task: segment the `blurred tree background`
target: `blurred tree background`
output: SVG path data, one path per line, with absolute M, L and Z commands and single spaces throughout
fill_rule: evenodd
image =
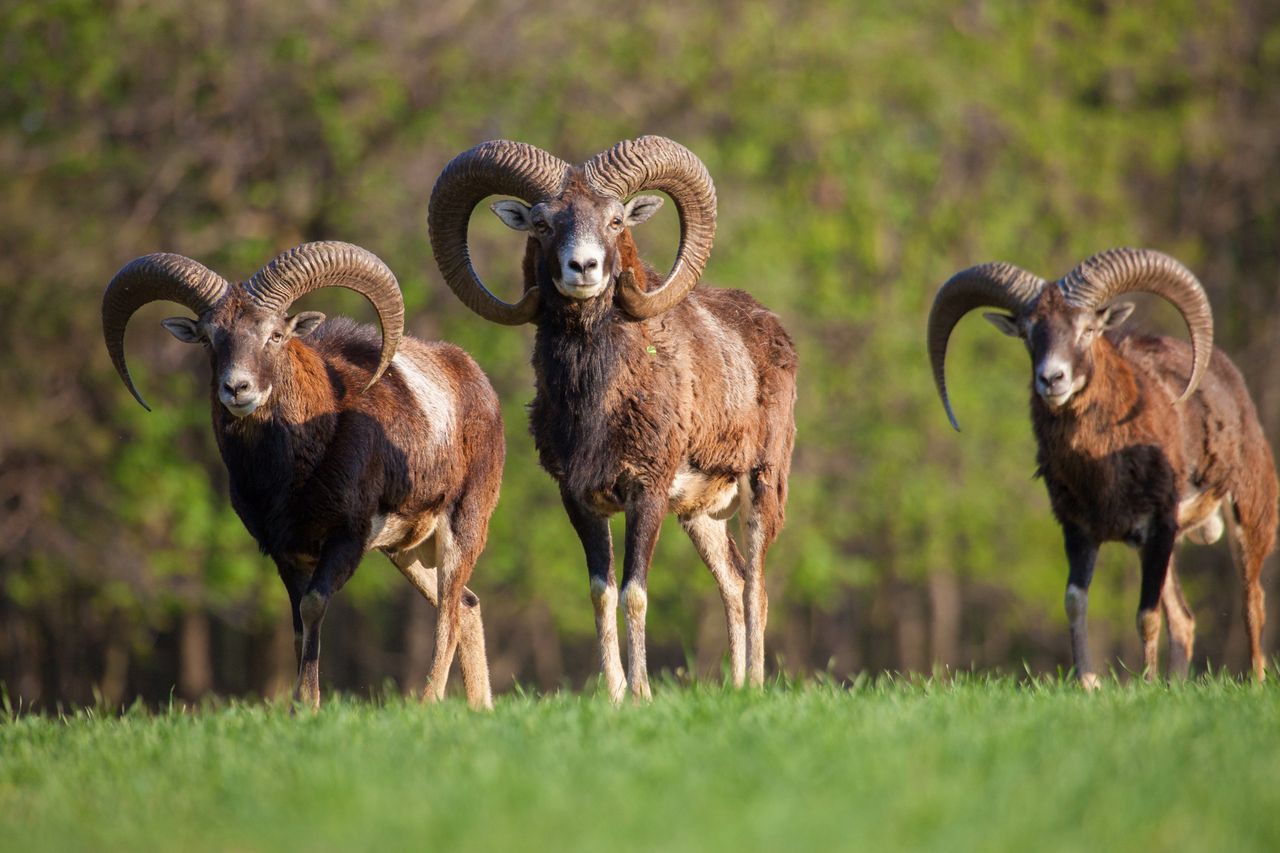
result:
M 943 667 L 1051 670 L 1069 665 L 1061 540 L 1034 468 L 1024 351 L 973 317 L 956 330 L 949 373 L 963 434 L 950 431 L 925 364 L 922 329 L 936 287 L 958 268 L 1000 258 L 1055 277 L 1090 253 L 1119 244 L 1160 247 L 1198 272 L 1214 302 L 1218 342 L 1243 369 L 1274 447 L 1280 418 L 1280 7 L 1262 0 L 1103 2 L 711 2 L 671 4 L 522 3 L 513 0 L 225 2 L 51 0 L 0 5 L 0 666 L 8 694 L 38 705 L 276 692 L 292 685 L 292 640 L 283 588 L 232 512 L 210 429 L 206 360 L 157 328 L 174 306 L 154 305 L 136 315 L 128 337 L 131 368 L 156 411 L 138 408 L 115 376 L 100 340 L 99 294 L 121 264 L 153 250 L 183 252 L 238 280 L 290 245 L 321 238 L 354 241 L 380 254 L 401 277 L 412 334 L 455 341 L 477 357 L 504 399 L 509 445 L 503 493 L 473 586 L 483 598 L 496 686 L 581 687 L 595 672 L 592 618 L 581 551 L 526 432 L 531 330 L 494 327 L 473 316 L 441 285 L 424 232 L 433 179 L 453 155 L 486 138 L 517 138 L 578 161 L 624 138 L 652 132 L 682 140 L 705 160 L 718 185 L 721 223 L 706 282 L 748 289 L 781 315 L 801 350 L 799 426 L 787 528 L 769 557 L 770 655 L 785 672 L 848 674 Z M 339 597 L 327 622 L 324 681 L 350 691 L 422 688 L 434 616 L 383 557 L 374 554 Z M 708 575 L 677 526 L 667 524 L 651 575 L 650 664 L 692 677 L 718 677 L 725 645 L 722 610 Z M 1201 628 L 1197 665 L 1242 667 L 1239 584 L 1222 544 L 1183 551 L 1180 564 Z M 1136 667 L 1136 555 L 1108 545 L 1092 597 L 1096 651 Z M 481 271 L 512 295 L 523 244 L 480 207 L 472 227 Z M 659 265 L 674 256 L 675 216 L 669 207 L 637 237 Z M 326 292 L 303 304 L 372 320 L 360 299 Z M 1173 311 L 1148 301 L 1138 323 L 1185 335 Z

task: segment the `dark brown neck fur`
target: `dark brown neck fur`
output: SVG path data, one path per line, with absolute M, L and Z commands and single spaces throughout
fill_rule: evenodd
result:
M 238 419 L 229 414 L 219 401 L 215 389 L 212 402 L 215 436 L 229 474 L 232 503 L 240 518 L 266 554 L 278 555 L 296 546 L 290 521 L 294 492 L 304 485 L 320 463 L 337 423 L 335 395 L 344 395 L 321 356 L 305 342 L 289 341 L 287 357 L 267 401 L 250 415 Z M 280 489 L 280 483 L 292 484 L 290 489 Z

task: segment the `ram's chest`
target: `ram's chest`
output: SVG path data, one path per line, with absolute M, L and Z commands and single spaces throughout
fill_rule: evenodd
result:
M 679 453 L 677 431 L 661 406 L 644 406 L 644 400 L 619 401 L 619 405 L 580 409 L 576 417 L 556 416 L 555 411 L 566 412 L 569 408 L 552 405 L 535 405 L 533 409 L 533 430 L 544 468 L 574 495 L 602 510 L 617 511 L 635 491 L 664 481 L 677 466 Z
M 1154 517 L 1175 514 L 1178 501 L 1178 489 L 1175 471 L 1157 447 L 1143 443 L 1103 453 L 1060 452 L 1050 455 L 1042 454 L 1041 468 L 1055 513 L 1061 520 L 1069 520 L 1079 525 L 1099 541 L 1123 541 L 1136 545 L 1142 544 Z
M 220 447 L 229 475 L 233 507 L 245 526 L 264 552 L 275 556 L 289 552 L 310 552 L 318 548 L 316 527 L 324 522 L 310 505 L 311 495 L 306 486 L 324 452 L 324 443 L 312 434 L 275 425 L 249 430 L 242 425 L 232 425 L 218 433 Z
M 686 454 L 687 419 L 679 417 L 680 397 L 674 375 L 662 371 L 660 358 L 632 363 L 625 360 L 604 364 L 584 357 L 568 363 L 543 364 L 537 394 L 530 408 L 530 425 L 543 465 L 570 493 L 601 511 L 617 511 L 637 489 L 665 486 Z

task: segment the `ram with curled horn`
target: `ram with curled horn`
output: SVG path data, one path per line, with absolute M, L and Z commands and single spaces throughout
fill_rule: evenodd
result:
M 486 539 L 489 519 L 497 500 L 505 450 L 498 400 L 482 370 L 458 347 L 403 337 L 403 302 L 395 276 L 374 254 L 348 243 L 308 243 L 281 254 L 246 282 L 234 285 L 192 259 L 172 254 L 150 254 L 125 265 L 108 285 L 101 310 L 107 351 L 126 386 L 145 407 L 125 365 L 124 332 L 132 313 L 147 303 L 161 300 L 180 303 L 198 316 L 169 318 L 162 323 L 179 341 L 205 345 L 210 359 L 213 430 L 229 476 L 232 506 L 262 550 L 274 560 L 291 602 L 299 668 L 295 699 L 318 706 L 320 628 L 329 601 L 353 573 L 366 551 L 380 549 L 439 611 L 434 658 L 424 698 L 442 697 L 453 656 L 458 651 L 467 697 L 475 707 L 492 705 L 479 601 L 465 586 Z M 347 287 L 365 296 L 376 310 L 382 331 L 311 311 L 288 315 L 291 304 L 308 293 L 329 286 Z
M 715 235 L 716 197 L 710 175 L 692 151 L 666 138 L 649 136 L 621 143 L 575 167 L 531 145 L 507 141 L 486 142 L 453 158 L 437 181 L 430 201 L 429 230 L 434 256 L 447 283 L 464 304 L 486 319 L 503 324 L 535 324 L 533 363 L 536 385 L 529 422 L 542 465 L 558 483 L 563 504 L 585 551 L 606 690 L 619 702 L 628 688 L 638 700 L 649 697 L 645 636 L 647 574 L 662 520 L 673 511 L 719 585 L 728 623 L 732 682 L 763 683 L 766 603 L 764 555 L 782 526 L 794 432 L 796 350 L 777 317 L 743 291 L 697 287 Z M 468 222 L 475 205 L 490 195 L 514 196 L 491 207 L 511 229 L 527 233 L 523 296 L 512 304 L 490 293 L 473 269 L 468 250 Z M 641 190 L 665 191 L 676 204 L 682 230 L 674 265 L 664 276 L 641 261 L 629 230 L 647 220 L 664 201 Z M 608 518 L 624 512 L 626 532 L 621 598 L 627 623 L 628 663 L 624 677 L 616 629 L 617 590 Z M 727 523 L 736 511 L 741 515 L 743 548 L 736 544 Z
M 1039 474 L 1044 479 L 1054 513 L 1063 530 L 1068 569 L 1065 604 L 1077 677 L 1090 689 L 1099 683 L 1088 649 L 1086 627 L 1088 590 L 1100 544 L 1118 540 L 1138 548 L 1141 560 L 1141 588 L 1137 619 L 1147 679 L 1155 677 L 1161 606 L 1169 626 L 1171 675 L 1187 676 L 1196 626 L 1172 566 L 1173 549 L 1180 536 L 1203 545 L 1218 540 L 1226 526 L 1243 585 L 1244 611 L 1255 678 L 1264 679 L 1262 565 L 1276 543 L 1277 481 L 1272 454 L 1239 371 L 1214 344 L 1209 300 L 1197 278 L 1174 258 L 1152 250 L 1116 249 L 1096 254 L 1053 283 L 1006 263 L 991 263 L 961 271 L 939 290 L 928 321 L 927 342 L 937 389 L 952 424 L 956 424 L 946 389 L 944 367 L 948 339 L 957 322 L 972 309 L 990 306 L 1005 312 L 984 314 L 1002 333 L 1023 340 L 1031 357 L 1031 412 Z M 1112 301 L 1123 294 L 1141 291 L 1158 295 L 1176 306 L 1190 328 L 1190 345 L 1176 339 L 1126 333 L 1116 328 L 1133 311 L 1133 303 Z

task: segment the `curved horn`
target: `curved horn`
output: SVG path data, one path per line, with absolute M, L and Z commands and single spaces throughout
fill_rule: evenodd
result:
M 1164 298 L 1180 312 L 1190 331 L 1193 354 L 1193 366 L 1187 386 L 1175 404 L 1185 401 L 1197 388 L 1209 364 L 1213 346 L 1213 322 L 1210 304 L 1202 285 L 1191 271 L 1175 259 L 1161 252 L 1145 249 L 1118 248 L 1096 254 L 1085 260 L 1060 280 L 1059 285 L 1069 301 L 1078 306 L 1100 308 L 1121 294 L 1132 292 L 1149 292 Z
M 1007 263 L 988 263 L 967 269 L 954 275 L 939 289 L 928 319 L 927 340 L 930 360 L 937 389 L 952 426 L 960 431 L 945 388 L 945 357 L 950 334 L 960 319 L 970 311 L 980 307 L 994 307 L 1020 314 L 1032 306 L 1046 282 L 1038 276 Z
M 262 307 L 275 311 L 286 311 L 293 302 L 305 295 L 325 287 L 338 286 L 350 289 L 364 296 L 376 310 L 382 330 L 382 345 L 379 363 L 366 386 L 365 391 L 379 379 L 390 363 L 402 338 L 404 323 L 404 303 L 396 277 L 376 255 L 360 247 L 345 242 L 312 242 L 295 247 L 279 255 L 256 273 L 245 285 L 246 292 Z
M 507 303 L 488 290 L 474 270 L 468 249 L 468 227 L 472 209 L 489 195 L 511 195 L 533 204 L 559 194 L 570 167 L 567 163 L 532 145 L 502 139 L 482 143 L 458 155 L 449 162 L 435 183 L 429 204 L 428 229 L 434 257 L 447 284 L 465 305 L 487 320 L 506 325 L 519 325 L 532 321 L 538 312 L 540 295 L 537 287 L 526 291 L 517 303 Z
M 128 371 L 124 351 L 124 333 L 130 318 L 138 308 L 152 301 L 172 301 L 187 307 L 199 316 L 204 314 L 225 296 L 231 285 L 221 276 L 194 260 L 180 255 L 168 253 L 153 253 L 133 260 L 120 269 L 108 285 L 103 297 L 102 322 L 105 344 L 114 366 L 131 393 L 144 408 L 151 410 L 136 388 Z
M 696 284 L 707 262 L 714 240 L 716 225 L 716 196 L 713 182 L 702 161 L 683 145 L 660 136 L 645 136 L 634 140 L 625 140 L 587 161 L 584 167 L 587 181 L 596 191 L 622 200 L 643 189 L 661 190 L 671 196 L 678 210 L 681 226 L 681 238 L 672 271 L 655 291 L 648 292 L 627 273 L 619 278 L 618 298 L 624 310 L 637 319 L 652 317 L 668 310 L 683 299 Z

